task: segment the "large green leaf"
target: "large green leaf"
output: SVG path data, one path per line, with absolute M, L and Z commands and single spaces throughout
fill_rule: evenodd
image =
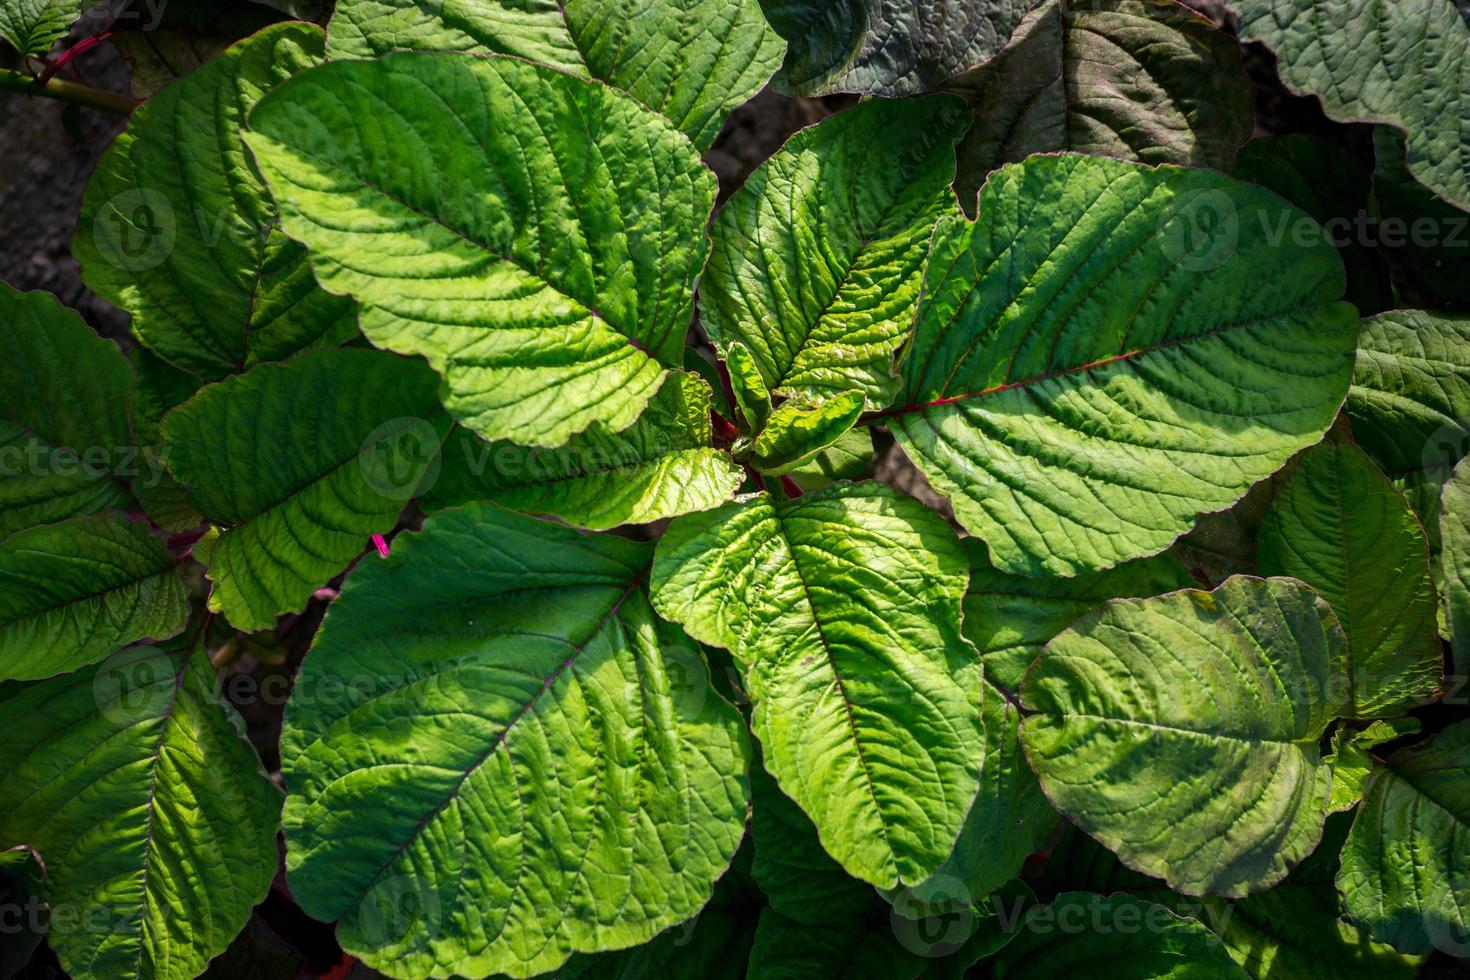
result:
M 1068 578 L 1034 578 L 1007 574 L 989 565 L 984 544 L 974 538 L 963 541 L 971 561 L 971 576 L 964 603 L 964 633 L 977 647 L 985 664 L 987 679 L 1009 691 L 1016 690 L 1027 667 L 1036 659 L 1044 645 L 1087 612 L 1111 598 L 1146 598 L 1196 585 L 1178 559 L 1168 554 L 1129 562 L 1110 570 Z
M 711 447 L 710 388 L 694 374 L 671 373 L 638 421 L 621 432 L 610 432 L 598 424 L 571 439 L 566 446 L 551 450 L 522 447 L 508 442 L 488 443 L 459 428 L 446 445 L 443 470 L 425 496 L 428 507 L 438 507 L 487 498 L 512 509 L 549 514 L 581 527 L 604 529 L 624 524 L 640 524 L 714 507 L 731 499 L 745 477 L 725 450 Z
M 1399 715 L 1435 697 L 1440 690 L 1443 656 L 1436 624 L 1437 599 L 1424 532 L 1405 500 L 1357 446 L 1325 441 L 1302 456 L 1266 514 L 1257 541 L 1257 565 L 1262 575 L 1296 577 L 1310 586 L 1330 603 L 1348 635 L 1351 715 L 1362 719 Z
M 1431 537 L 1431 548 L 1437 552 L 1440 488 L 1456 465 L 1470 450 L 1470 316 L 1402 309 L 1364 320 L 1353 382 L 1346 405 L 1356 441 L 1407 496 Z
M 960 605 L 967 576 L 965 557 L 948 525 L 916 501 L 875 483 L 839 484 L 792 501 L 775 501 L 767 494 L 673 522 L 659 544 L 652 575 L 653 602 L 662 615 L 684 625 L 697 640 L 730 649 L 741 667 L 767 769 L 814 822 L 823 846 L 850 874 L 883 888 L 920 883 L 948 858 L 977 791 L 985 742 L 981 711 L 982 681 L 979 657 L 960 633 Z
M 1446 616 L 1451 640 L 1456 671 L 1462 675 L 1470 670 L 1470 464 L 1461 462 L 1443 488 L 1440 527 L 1443 548 L 1441 559 Z
M 980 788 L 951 855 L 929 880 L 906 890 L 897 904 L 915 903 L 934 912 L 952 904 L 968 908 L 1018 875 L 1028 856 L 1042 850 L 1059 819 L 1025 759 L 1019 739 L 1020 712 L 1008 694 L 987 681 L 983 705 L 986 745 Z
M 766 23 L 756 0 L 489 0 L 456 3 L 439 0 L 339 0 L 330 28 L 329 54 L 334 58 L 379 56 L 393 50 L 435 50 L 514 55 L 608 82 L 669 119 L 703 151 L 713 142 L 729 112 L 760 91 L 778 66 L 785 46 Z
M 1333 734 L 1333 751 L 1325 760 L 1333 772 L 1333 788 L 1330 809 L 1335 812 L 1351 810 L 1361 801 L 1368 777 L 1376 766 L 1369 750 L 1380 745 L 1420 731 L 1420 722 L 1412 717 L 1387 721 L 1378 719 L 1360 730 L 1342 726 Z
M 1470 27 L 1453 0 L 1226 0 L 1238 15 L 1240 38 L 1263 43 L 1276 52 L 1281 79 L 1295 91 L 1318 96 L 1328 116 L 1343 121 L 1375 121 L 1391 124 L 1408 134 L 1408 167 L 1419 181 L 1458 207 L 1470 209 L 1470 156 L 1460 138 L 1461 129 L 1470 119 Z
M 1470 722 L 1461 721 L 1422 743 L 1400 751 L 1370 777 L 1365 799 L 1343 849 L 1337 884 L 1350 917 L 1364 925 L 1374 938 L 1409 953 L 1431 952 L 1435 947 L 1463 958 L 1470 949 L 1470 866 Z
M 1317 745 L 1332 720 L 1346 709 L 1346 637 L 1326 602 L 1295 580 L 1235 577 L 1212 592 L 1184 591 L 1149 599 L 1112 600 L 1053 640 L 1025 676 L 1020 692 L 1023 708 L 1036 712 L 1021 722 L 1021 741 L 1046 793 L 1059 809 L 1135 869 L 1164 879 L 1182 893 L 1237 896 L 1271 887 L 1314 848 L 1321 835 L 1333 779 Z
M 130 377 L 127 363 L 116 345 L 95 335 L 76 313 L 64 307 L 47 292 L 22 293 L 0 283 L 0 539 L 21 529 L 70 517 L 129 506 L 132 499 L 126 480 L 142 470 L 130 428 L 128 413 Z
M 1048 980 L 1071 976 L 1100 980 L 1242 980 L 1246 977 L 1229 957 L 1220 940 L 1198 921 L 1176 915 L 1166 907 L 1121 893 L 1107 896 L 1083 892 L 1063 892 L 1049 905 L 1032 908 L 1018 927 L 1018 935 L 991 962 L 989 975 L 997 980 Z
M 766 386 L 777 395 L 825 399 L 854 389 L 864 392 L 872 409 L 889 404 L 897 388 L 892 359 L 910 332 L 928 239 L 939 215 L 957 212 L 950 184 L 954 171 L 953 146 L 967 124 L 957 99 L 937 98 L 916 102 L 870 101 L 833 116 L 797 134 L 755 172 L 720 211 L 712 230 L 714 245 L 700 292 L 701 321 L 722 349 L 740 342 L 749 348 Z
M 22 55 L 41 57 L 49 52 L 54 43 L 66 35 L 81 14 L 83 0 L 0 0 L 0 38 L 8 42 Z
M 716 181 L 687 140 L 662 119 L 613 89 L 509 58 L 399 53 L 375 62 L 337 62 L 300 74 L 259 103 L 246 136 L 280 203 L 286 231 L 308 245 L 314 269 L 326 287 L 358 298 L 362 330 L 378 347 L 425 356 L 446 381 L 445 405 L 456 418 L 487 438 L 554 448 L 596 421 L 615 431 L 629 427 L 658 389 L 667 368 L 680 366 L 692 305 L 692 287 L 709 247 L 704 228 L 715 197 Z
M 785 62 L 777 78 L 792 94 L 803 95 L 855 92 L 886 96 L 905 96 L 926 92 L 956 73 L 988 59 L 1004 46 L 1034 0 L 911 0 L 899 4 L 888 0 L 759 0 L 774 29 L 790 43 Z
M 1004 163 L 1017 162 L 1034 153 L 1068 150 L 1153 164 L 1170 163 L 1228 169 L 1238 148 L 1250 138 L 1253 126 L 1252 91 L 1235 43 L 1207 21 L 1172 0 L 1052 0 L 1030 13 L 1017 29 L 1012 43 L 992 61 L 946 82 L 943 89 L 964 96 L 975 109 L 975 121 L 959 148 L 957 189 L 962 205 L 971 206 L 987 174 Z
M 38 851 L 45 868 L 39 895 L 54 908 L 47 938 L 68 974 L 80 980 L 138 977 L 153 980 L 193 980 L 245 925 L 253 906 L 264 898 L 276 871 L 281 793 L 266 776 L 233 710 L 219 697 L 214 672 L 204 650 L 175 645 L 130 647 L 96 667 L 34 684 L 11 686 L 0 692 L 0 715 L 25 722 L 11 727 L 0 748 L 0 849 L 23 842 Z
M 746 966 L 764 899 L 751 881 L 748 870 L 750 849 L 748 837 L 726 874 L 715 884 L 714 895 L 695 918 L 672 927 L 646 944 L 628 949 L 594 954 L 575 954 L 554 976 L 560 980 L 745 980 Z
M 851 919 L 874 907 L 876 895 L 873 887 L 848 875 L 820 844 L 815 826 L 797 804 L 786 795 L 761 765 L 753 765 L 751 779 L 753 862 L 751 875 L 768 898 L 771 908 L 785 917 L 811 926 Z
M 20 531 L 0 541 L 0 679 L 38 679 L 73 670 L 106 656 L 127 644 L 146 637 L 169 638 L 183 629 L 189 613 L 185 583 L 162 540 L 152 536 L 146 524 L 110 514 L 81 517 Z
M 987 543 L 995 567 L 1022 575 L 1074 575 L 1161 551 L 1207 512 L 1228 507 L 1297 452 L 1318 441 L 1337 413 L 1350 380 L 1358 322 L 1353 307 L 1337 301 L 1344 289 L 1343 266 L 1330 245 L 1277 242 L 1271 230 L 1281 220 L 1307 219 L 1275 195 L 1216 174 L 1064 154 L 1036 157 L 993 173 L 980 195 L 978 220 L 942 219 L 935 233 L 913 347 L 906 360 L 904 404 L 886 414 L 897 438 L 937 490 L 952 498 L 958 520 Z
M 365 549 L 370 535 L 389 532 L 436 457 L 449 423 L 437 401 L 434 375 L 423 364 L 373 350 L 339 349 L 308 352 L 284 364 L 267 364 L 204 390 L 164 419 L 163 434 L 170 470 L 190 488 L 190 500 L 220 532 L 197 543 L 193 555 L 207 566 L 215 587 L 209 605 L 241 630 L 269 629 L 279 614 L 302 610 L 312 594 Z
M 311 274 L 303 247 L 281 233 L 277 213 L 261 177 L 249 161 L 240 135 L 247 114 L 269 88 L 323 59 L 322 29 L 297 22 L 272 26 L 228 49 L 192 74 L 149 99 L 101 159 L 87 187 L 73 248 L 87 286 L 132 314 L 135 334 L 155 353 L 177 366 L 213 380 L 312 346 L 341 343 L 357 334 L 352 301 L 322 291 Z
M 400 538 L 389 559 L 364 564 L 348 579 L 298 677 L 282 740 L 283 773 L 291 790 L 285 814 L 291 891 L 310 915 L 337 922 L 343 947 L 400 978 L 502 972 L 523 977 L 554 969 L 571 954 L 636 946 L 700 910 L 740 844 L 746 817 L 746 742 L 738 713 L 709 688 L 703 660 L 688 638 L 655 617 L 642 590 L 650 546 L 613 536 L 591 536 L 482 504 L 430 517 L 422 532 Z M 332 690 L 354 692 L 344 698 L 300 696 Z

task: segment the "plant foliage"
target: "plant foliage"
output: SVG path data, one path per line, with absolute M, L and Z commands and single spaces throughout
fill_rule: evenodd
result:
M 1401 978 L 1448 975 L 1470 957 L 1470 725 L 1461 700 L 1470 647 L 1470 329 L 1463 308 L 1470 201 L 1465 82 L 1470 14 L 1455 0 L 849 0 L 341 0 L 172 15 L 156 34 L 111 23 L 142 100 L 90 173 L 71 246 L 84 285 L 132 317 L 122 349 L 52 295 L 0 284 L 0 962 L 0 977 L 45 968 L 84 980 L 379 973 L 394 977 L 839 978 Z M 104 36 L 53 53 L 84 5 L 0 0 L 0 35 L 18 54 L 4 87 L 107 108 L 67 67 Z M 808 124 L 770 139 L 750 137 L 774 106 Z

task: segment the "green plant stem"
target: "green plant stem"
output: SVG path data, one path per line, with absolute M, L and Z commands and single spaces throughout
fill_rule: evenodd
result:
M 32 76 L 13 70 L 0 70 L 0 91 L 5 91 L 46 97 L 74 104 L 82 105 L 122 115 L 129 115 L 138 104 L 131 98 L 62 79 L 52 78 L 41 84 Z

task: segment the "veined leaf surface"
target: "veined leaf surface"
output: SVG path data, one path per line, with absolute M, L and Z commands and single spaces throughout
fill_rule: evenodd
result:
M 22 530 L 0 541 L 0 679 L 37 679 L 75 670 L 141 638 L 168 638 L 183 630 L 189 611 L 184 579 L 161 539 L 151 535 L 147 523 L 133 522 L 119 514 L 99 514 Z
M 1407 953 L 1428 953 L 1437 947 L 1457 956 L 1464 952 L 1470 915 L 1470 847 L 1470 722 L 1461 721 L 1428 740 L 1397 752 L 1369 778 L 1366 796 L 1342 852 L 1342 865 L 1336 881 L 1349 917 L 1365 926 L 1374 938 Z
M 636 946 L 700 910 L 740 844 L 746 819 L 746 742 L 739 714 L 710 689 L 702 657 L 680 630 L 657 620 L 642 589 L 651 551 L 647 545 L 612 536 L 591 536 L 485 505 L 471 505 L 431 517 L 422 532 L 401 537 L 389 558 L 363 565 L 349 578 L 307 660 L 296 689 L 328 691 L 367 677 L 374 680 L 354 697 L 292 701 L 282 741 L 283 772 L 291 790 L 285 815 L 291 888 L 309 914 L 338 922 L 337 935 L 346 949 L 397 976 L 506 973 L 522 978 L 558 968 L 571 954 Z M 392 912 L 406 896 L 421 903 L 418 917 Z
M 551 515 L 583 528 L 606 529 L 625 524 L 641 524 L 715 507 L 731 499 L 745 478 L 726 450 L 711 447 L 710 388 L 696 374 L 671 373 L 638 421 L 622 432 L 612 433 L 598 425 L 571 439 L 566 446 L 552 450 L 523 447 L 508 442 L 488 443 L 458 429 L 444 447 L 444 466 L 432 488 L 425 495 L 426 506 L 439 507 L 485 498 L 512 509 Z
M 134 332 L 145 345 L 170 363 L 211 380 L 314 346 L 340 344 L 357 334 L 353 301 L 324 292 L 314 279 L 303 246 L 282 234 L 274 204 L 241 139 L 246 114 L 274 85 L 323 60 L 324 35 L 319 27 L 289 22 L 267 28 L 229 48 L 186 77 L 155 94 L 137 112 L 100 161 L 86 190 L 73 249 L 88 287 L 132 314 Z
M 1432 550 L 1438 552 L 1440 488 L 1470 448 L 1470 317 L 1429 311 L 1399 310 L 1364 319 L 1353 381 L 1346 406 L 1356 441 L 1408 497 L 1430 537 Z
M 982 680 L 979 657 L 960 633 L 960 604 L 968 571 L 959 543 L 942 519 L 913 500 L 878 484 L 840 484 L 791 501 L 777 502 L 767 494 L 674 521 L 658 545 L 651 588 L 655 607 L 700 641 L 730 649 L 743 669 L 746 693 L 753 703 L 752 728 L 762 744 L 767 769 L 813 821 L 825 849 L 856 878 L 887 888 L 924 881 L 948 858 L 977 790 L 985 744 L 981 712 Z
M 715 198 L 715 179 L 686 138 L 627 96 L 602 85 L 506 57 L 399 53 L 374 62 L 335 62 L 299 75 L 264 98 L 252 114 L 246 139 L 273 188 L 287 233 L 307 244 L 316 275 L 327 288 L 356 297 L 363 331 L 376 346 L 425 357 L 446 380 L 445 405 L 456 418 L 485 438 L 555 448 L 596 422 L 618 432 L 633 423 L 664 380 L 665 368 L 681 366 L 694 284 L 709 247 L 704 228 Z
M 1277 54 L 1280 77 L 1295 91 L 1318 96 L 1328 116 L 1343 121 L 1374 121 L 1390 124 L 1407 133 L 1407 164 L 1416 179 L 1456 206 L 1470 211 L 1470 157 L 1459 135 L 1470 116 L 1470 26 L 1454 0 L 1227 0 L 1238 14 L 1240 38 L 1263 43 Z
M 1462 462 L 1455 470 L 1443 490 L 1440 525 L 1443 548 L 1442 556 L 1443 586 L 1447 620 L 1457 673 L 1470 670 L 1470 465 Z
M 1048 642 L 1086 613 L 1112 598 L 1144 598 L 1196 585 L 1178 559 L 1168 554 L 1133 561 L 1105 571 L 1068 578 L 1033 578 L 1003 573 L 989 564 L 984 543 L 969 537 L 962 542 L 971 559 L 971 576 L 964 603 L 964 632 L 982 654 L 987 680 L 1013 693 L 1019 687 L 1022 676 Z
M 1266 514 L 1257 542 L 1257 561 L 1261 575 L 1298 577 L 1331 604 L 1348 637 L 1352 716 L 1362 718 L 1393 717 L 1429 701 L 1440 691 L 1443 655 L 1436 625 L 1437 598 L 1424 531 L 1404 499 L 1357 446 L 1325 441 L 1302 456 Z
M 0 0 L 0 37 L 9 42 L 20 54 L 38 58 L 46 55 L 54 44 L 69 32 L 81 13 L 83 0 Z
M 828 400 L 810 404 L 797 400 L 785 401 L 772 412 L 765 427 L 752 443 L 752 464 L 763 472 L 775 475 L 788 473 L 811 461 L 823 450 L 834 444 L 857 423 L 863 412 L 864 398 L 861 392 L 851 391 Z
M 939 216 L 958 212 L 950 185 L 954 175 L 954 144 L 967 124 L 959 101 L 938 96 L 918 103 L 873 100 L 836 114 L 795 135 L 748 179 L 723 207 L 712 228 L 713 248 L 700 293 L 702 322 L 722 349 L 739 342 L 748 348 L 767 388 L 781 396 L 823 399 L 862 390 L 871 409 L 887 406 L 897 389 L 893 357 L 910 332 L 928 239 Z
M 340 0 L 330 26 L 328 53 L 334 58 L 371 58 L 396 50 L 433 50 L 513 55 L 607 82 L 667 118 L 702 150 L 710 147 L 727 114 L 762 89 L 779 65 L 785 45 L 767 24 L 756 0 L 482 0 L 447 4 L 440 0 Z
M 127 363 L 115 344 L 96 335 L 76 313 L 62 306 L 51 294 L 18 292 L 0 283 L 0 539 L 25 528 L 106 510 L 126 508 L 132 501 L 122 470 L 139 466 L 128 415 L 130 376 Z
M 68 915 L 52 915 L 47 938 L 68 974 L 81 980 L 137 977 L 152 980 L 193 980 L 245 925 L 253 906 L 264 899 L 276 870 L 281 794 L 265 774 L 233 710 L 218 696 L 216 677 L 204 650 L 173 645 L 129 647 L 95 667 L 33 684 L 7 687 L 0 695 L 0 714 L 26 723 L 12 726 L 0 749 L 0 850 L 21 843 L 36 849 L 45 867 L 39 896 Z
M 957 190 L 962 206 L 971 207 L 988 172 L 1036 153 L 1067 150 L 1151 164 L 1170 163 L 1228 170 L 1237 150 L 1251 138 L 1253 124 L 1252 90 L 1235 43 L 1207 21 L 1172 0 L 1051 0 L 1026 16 L 1008 47 L 990 62 L 947 81 L 942 90 L 963 96 L 975 109 L 975 121 L 959 147 Z
M 796 96 L 851 92 L 890 97 L 909 96 L 928 91 L 958 72 L 987 60 L 1004 46 L 1034 0 L 911 0 L 899 4 L 885 0 L 847 0 L 838 4 L 822 0 L 760 0 L 773 28 L 790 43 L 785 61 L 776 81 Z
M 938 490 L 953 499 L 957 520 L 987 543 L 995 567 L 1014 574 L 1072 576 L 1164 550 L 1205 512 L 1227 508 L 1296 453 L 1318 441 L 1338 412 L 1350 381 L 1358 323 L 1353 307 L 1338 301 L 1344 289 L 1343 265 L 1329 244 L 1274 240 L 1275 222 L 1306 217 L 1269 192 L 1213 174 L 1064 154 L 1032 158 L 994 173 L 980 195 L 978 220 L 942 219 L 934 235 L 913 347 L 906 357 L 904 404 L 886 413 L 897 440 Z
M 1317 742 L 1347 706 L 1346 637 L 1327 603 L 1296 580 L 1235 577 L 1209 593 L 1187 590 L 1149 599 L 1110 601 L 1050 642 L 1022 681 L 1022 709 L 1034 712 L 1021 723 L 1021 741 L 1046 793 L 1062 812 L 1136 870 L 1162 878 L 1180 892 L 1236 897 L 1271 887 L 1318 844 L 1333 780 Z
M 339 349 L 309 352 L 283 364 L 267 364 L 203 390 L 164 419 L 163 433 L 170 469 L 190 490 L 190 500 L 220 532 L 195 544 L 193 555 L 206 565 L 215 586 L 209 605 L 241 630 L 269 629 L 279 614 L 303 610 L 311 595 L 364 550 L 371 535 L 389 532 L 435 459 L 450 422 L 437 402 L 434 375 L 423 364 L 374 350 Z

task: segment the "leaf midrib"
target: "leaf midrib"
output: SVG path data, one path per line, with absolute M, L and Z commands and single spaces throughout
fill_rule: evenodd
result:
M 923 403 L 912 403 L 870 415 L 868 421 L 878 421 L 943 407 L 978 398 L 1023 388 L 1117 364 L 1126 364 L 1147 355 L 1201 341 L 1212 340 L 1235 330 L 1254 327 L 1336 304 L 1332 302 L 1322 302 L 1310 307 L 1304 306 L 1272 313 L 1256 318 L 1224 324 L 1206 331 L 1170 339 L 1087 363 L 1008 382 L 975 392 L 937 398 Z
M 543 682 L 542 686 L 507 722 L 499 734 L 463 771 L 440 803 L 412 826 L 402 842 L 381 864 L 367 880 L 364 897 L 381 876 L 448 806 L 459 799 L 459 794 L 465 783 L 490 757 L 504 745 L 513 727 L 529 712 L 602 632 L 641 583 L 645 571 L 639 571 L 632 578 L 622 592 L 583 639 L 575 645 L 572 653 L 559 664 Z

